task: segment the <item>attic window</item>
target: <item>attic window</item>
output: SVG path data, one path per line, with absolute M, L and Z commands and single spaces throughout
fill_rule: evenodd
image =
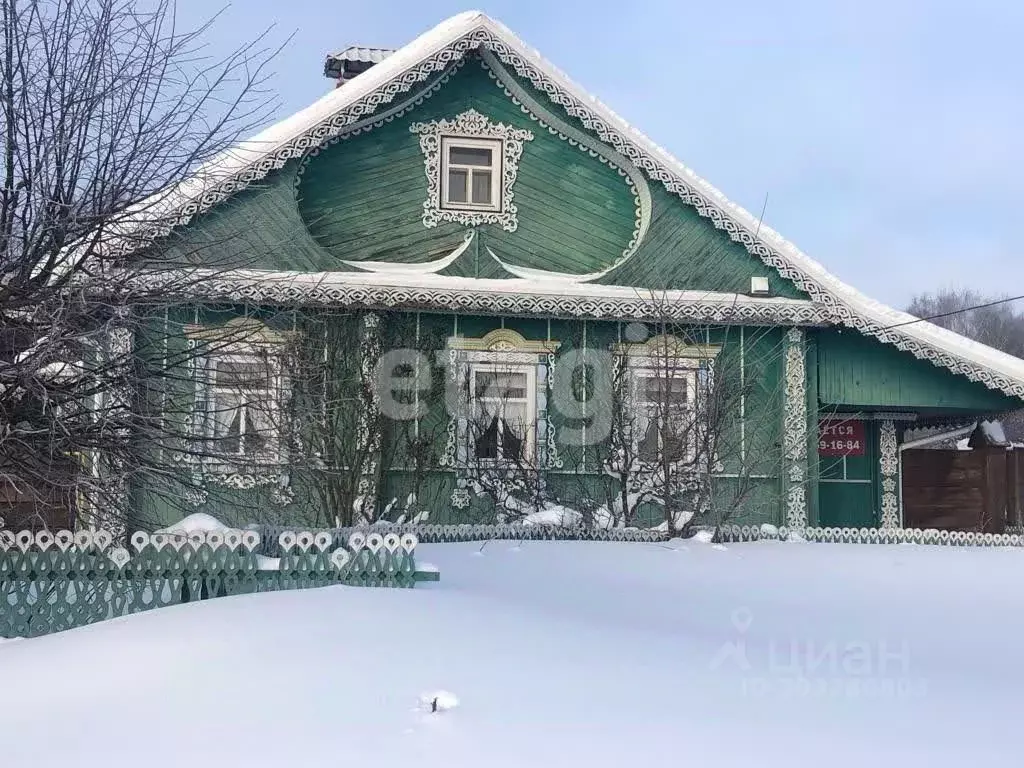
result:
M 501 176 L 502 141 L 493 139 L 476 139 L 452 137 L 442 137 L 442 195 L 443 207 L 448 209 L 500 211 L 502 206 L 500 184 Z
M 533 140 L 533 134 L 528 130 L 492 120 L 471 108 L 453 118 L 413 123 L 408 130 L 419 137 L 420 148 L 424 158 L 427 184 L 422 220 L 425 227 L 432 228 L 443 222 L 451 222 L 467 226 L 494 224 L 511 233 L 517 229 L 518 221 L 513 189 L 524 150 L 524 143 Z

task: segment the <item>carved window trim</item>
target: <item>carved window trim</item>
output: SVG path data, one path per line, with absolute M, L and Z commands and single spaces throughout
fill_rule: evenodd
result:
M 188 431 L 192 439 L 203 448 L 198 459 L 193 454 L 188 459 L 213 477 L 240 477 L 248 481 L 255 479 L 254 471 L 285 467 L 288 462 L 287 406 L 291 395 L 291 382 L 284 365 L 285 346 L 291 334 L 275 331 L 253 318 L 236 318 L 222 325 L 191 325 L 184 327 L 190 350 L 191 379 L 194 387 L 193 414 Z M 272 434 L 269 439 L 270 448 L 266 451 L 250 454 L 220 454 L 213 443 L 214 425 L 210 410 L 211 398 L 211 365 L 220 360 L 253 361 L 270 366 L 272 400 L 267 406 L 272 422 Z
M 504 374 L 519 375 L 523 377 L 525 393 L 522 398 L 509 398 L 508 402 L 524 406 L 524 431 L 520 460 L 526 466 L 535 461 L 537 444 L 540 437 L 537 424 L 538 362 L 470 361 L 469 366 L 469 379 L 468 406 L 471 420 L 475 420 L 478 407 L 495 402 L 495 396 L 488 394 L 480 395 L 477 388 L 479 374 Z M 497 456 L 492 459 L 475 457 L 470 461 L 485 466 L 512 466 L 514 460 L 505 454 L 504 446 L 505 416 L 505 402 L 500 402 L 499 407 L 501 414 L 495 414 L 499 420 L 497 440 Z M 467 434 L 467 450 L 476 451 L 475 435 Z M 475 424 L 478 430 L 481 424 Z
M 514 329 L 494 329 L 478 339 L 456 336 L 448 338 L 447 349 L 450 381 L 462 393 L 455 399 L 456 405 L 449 417 L 446 444 L 440 464 L 456 474 L 456 485 L 451 498 L 452 504 L 461 510 L 470 504 L 469 494 L 465 484 L 471 465 L 480 466 L 480 460 L 469 458 L 467 435 L 471 392 L 463 388 L 472 385 L 471 372 L 474 367 L 496 366 L 504 370 L 532 368 L 533 427 L 529 431 L 534 442 L 527 460 L 540 469 L 555 469 L 563 466 L 555 442 L 555 433 L 548 408 L 556 353 L 560 346 L 559 341 L 527 340 Z
M 662 333 L 642 343 L 621 343 L 613 345 L 613 351 L 617 358 L 625 361 L 626 386 L 624 407 L 638 419 L 631 427 L 629 438 L 634 456 L 640 457 L 640 445 L 646 436 L 652 419 L 660 417 L 652 410 L 658 406 L 654 403 L 644 403 L 640 394 L 640 387 L 644 379 L 659 378 L 661 374 L 668 373 L 667 379 L 671 381 L 681 378 L 685 383 L 686 393 L 685 412 L 698 414 L 691 417 L 693 425 L 699 426 L 699 411 L 702 407 L 700 393 L 712 386 L 716 359 L 722 347 L 716 345 L 690 344 L 672 335 Z M 684 455 L 671 464 L 675 466 L 689 466 L 695 461 L 697 434 L 691 429 Z M 653 470 L 660 462 L 647 462 L 640 460 L 640 464 Z M 662 430 L 658 429 L 658 451 L 662 450 Z M 701 375 L 709 378 L 701 382 Z
M 413 123 L 409 128 L 410 132 L 418 135 L 427 179 L 427 198 L 423 204 L 423 225 L 431 229 L 444 221 L 470 226 L 495 224 L 512 233 L 518 228 L 517 208 L 513 200 L 513 190 L 525 142 L 534 140 L 531 131 L 492 121 L 473 108 L 459 114 L 455 118 Z M 500 149 L 494 169 L 501 171 L 491 178 L 497 194 L 497 208 L 484 210 L 476 206 L 446 204 L 447 172 L 446 147 L 487 142 Z
M 284 406 L 286 400 L 284 372 L 280 355 L 273 348 L 253 349 L 239 348 L 216 352 L 204 357 L 205 390 L 203 436 L 210 447 L 211 463 L 228 467 L 244 464 L 276 465 L 283 463 L 282 449 Z M 265 368 L 266 386 L 241 386 L 233 388 L 221 384 L 219 380 L 220 365 L 224 363 L 248 366 L 253 365 Z M 219 412 L 236 400 L 239 423 L 238 451 L 228 451 L 223 446 L 227 436 L 217 436 Z M 246 447 L 250 434 L 247 421 L 257 417 L 267 422 L 265 429 L 260 430 L 260 436 L 267 442 L 263 450 L 252 450 Z M 256 394 L 263 395 L 257 401 Z

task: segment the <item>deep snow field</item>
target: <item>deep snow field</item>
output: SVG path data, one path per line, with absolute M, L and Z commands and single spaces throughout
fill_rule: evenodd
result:
M 417 559 L 440 567 L 442 581 L 408 590 L 336 587 L 225 598 L 149 612 L 43 638 L 0 642 L 0 768 L 204 768 L 361 765 L 468 768 L 654 765 L 747 766 L 1020 766 L 1024 630 L 1024 550 L 914 546 L 837 545 L 771 542 L 727 545 L 493 541 L 481 543 L 419 545 Z

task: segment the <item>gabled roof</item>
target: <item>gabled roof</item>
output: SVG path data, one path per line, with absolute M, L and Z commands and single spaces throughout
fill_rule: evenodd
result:
M 154 201 L 147 201 L 145 238 L 154 238 L 164 234 L 339 133 L 475 49 L 482 46 L 619 153 L 730 236 L 825 308 L 830 322 L 847 326 L 1001 392 L 1024 398 L 1024 361 L 970 340 L 872 300 L 832 275 L 821 265 L 725 196 L 577 85 L 502 24 L 475 10 L 450 18 L 305 109 L 271 127 L 200 169 L 195 176 Z M 120 244 L 122 252 L 138 247 L 138 234 Z

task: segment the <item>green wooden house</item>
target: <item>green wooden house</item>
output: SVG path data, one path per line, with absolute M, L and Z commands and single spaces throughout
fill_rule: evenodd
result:
M 602 525 L 664 526 L 666 503 L 684 508 L 671 527 L 702 520 L 801 526 L 902 526 L 901 443 L 908 428 L 952 428 L 1023 405 L 1024 362 L 869 300 L 735 204 L 574 83 L 501 24 L 478 12 L 454 16 L 397 51 L 354 48 L 328 58 L 327 73 L 339 82 L 329 94 L 233 151 L 159 203 L 163 216 L 145 235 L 155 266 L 135 278 L 166 287 L 177 303 L 161 309 L 135 344 L 150 361 L 188 351 L 158 402 L 185 429 L 181 450 L 167 452 L 182 487 L 139 480 L 134 490 L 141 525 L 165 524 L 187 511 L 206 511 L 232 521 L 310 526 L 380 519 L 446 523 L 525 520 Z M 401 348 L 413 357 L 385 357 Z

